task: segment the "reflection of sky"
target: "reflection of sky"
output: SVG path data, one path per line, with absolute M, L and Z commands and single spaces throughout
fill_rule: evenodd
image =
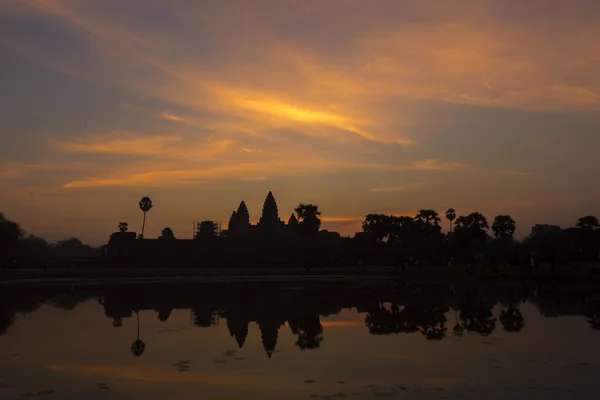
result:
M 266 192 L 274 191 L 285 219 L 299 202 L 316 202 L 328 218 L 323 227 L 351 234 L 358 229 L 366 212 L 412 213 L 421 208 L 456 209 L 460 214 L 478 210 L 492 218 L 497 213 L 511 213 L 519 223 L 518 233 L 524 236 L 535 221 L 571 225 L 582 214 L 599 213 L 598 169 L 600 89 L 600 8 L 596 0 L 506 0 L 455 0 L 447 4 L 429 0 L 332 0 L 326 1 L 234 0 L 217 2 L 190 0 L 3 0 L 0 5 L 0 184 L 9 196 L 0 196 L 0 210 L 34 233 L 56 240 L 72 234 L 100 245 L 122 220 L 136 228 L 141 216 L 136 203 L 143 194 L 155 200 L 146 236 L 156 236 L 169 224 L 179 237 L 190 237 L 190 223 L 196 218 L 226 221 L 241 199 L 247 202 L 253 219 L 258 218 Z
M 132 356 L 129 347 L 136 337 L 135 317 L 125 319 L 122 328 L 114 328 L 98 304 L 91 301 L 79 305 L 72 313 L 44 306 L 39 311 L 20 318 L 0 340 L 0 383 L 12 385 L 0 391 L 1 398 L 50 389 L 56 391 L 55 397 L 63 399 L 96 398 L 190 399 L 203 398 L 307 398 L 312 394 L 360 393 L 356 398 L 366 398 L 402 390 L 399 385 L 407 387 L 412 398 L 438 398 L 443 395 L 453 398 L 488 396 L 500 398 L 526 394 L 540 398 L 572 398 L 574 390 L 584 398 L 594 398 L 600 351 L 596 345 L 599 332 L 593 331 L 582 317 L 542 318 L 532 305 L 520 306 L 527 324 L 521 333 L 505 333 L 499 325 L 490 337 L 468 335 L 459 339 L 450 337 L 439 342 L 426 341 L 420 334 L 380 336 L 369 335 L 364 323 L 364 315 L 348 309 L 337 315 L 321 317 L 325 338 L 319 350 L 301 351 L 295 346 L 295 337 L 287 326 L 280 329 L 277 350 L 270 360 L 265 354 L 258 329 L 252 324 L 245 346 L 234 355 L 224 353 L 238 347 L 229 334 L 224 320 L 210 328 L 191 328 L 189 310 L 175 310 L 167 322 L 160 322 L 155 312 L 141 311 L 141 337 L 147 345 L 145 354 L 138 358 Z M 184 360 L 191 361 L 189 372 L 179 372 L 172 364 Z M 110 388 L 106 391 L 95 388 L 97 383 L 107 383 Z M 448 325 L 453 326 L 453 314 L 448 314 Z M 494 310 L 496 317 L 500 308 Z

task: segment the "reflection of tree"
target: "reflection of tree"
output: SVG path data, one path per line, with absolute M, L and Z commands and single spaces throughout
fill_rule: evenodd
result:
M 199 327 L 203 327 L 207 328 L 213 325 L 217 325 L 219 317 L 217 313 L 211 308 L 207 308 L 195 308 L 192 310 L 194 317 L 194 325 Z
M 14 323 L 15 315 L 14 311 L 10 308 L 4 302 L 0 300 L 0 336 L 6 334 L 11 325 Z
M 520 332 L 523 328 L 525 324 L 524 319 L 521 313 L 517 307 L 510 304 L 507 310 L 502 310 L 499 319 L 505 331 L 510 332 Z
M 369 333 L 375 335 L 401 333 L 413 333 L 418 331 L 418 327 L 416 322 L 410 318 L 411 310 L 405 307 L 401 312 L 397 304 L 393 304 L 388 308 L 385 307 L 383 303 L 380 303 L 369 312 L 365 318 L 365 325 L 369 328 Z
M 161 322 L 165 322 L 169 319 L 172 309 L 168 308 L 162 308 L 157 310 L 158 312 L 158 318 Z
M 76 296 L 69 294 L 63 294 L 65 295 L 60 295 L 53 298 L 50 302 L 51 305 L 57 308 L 59 308 L 65 311 L 70 311 L 74 309 L 80 301 Z
M 460 323 L 458 318 L 457 309 L 454 309 L 455 319 L 455 324 L 452 330 L 453 330 L 453 334 L 456 336 L 462 336 L 464 332 L 464 328 L 463 327 Z
M 588 318 L 588 321 L 593 329 L 598 330 L 600 330 L 600 313 L 595 313 Z
M 142 355 L 144 352 L 146 347 L 145 343 L 141 340 L 140 339 L 140 332 L 139 315 L 139 311 L 136 311 L 137 321 L 137 338 L 133 343 L 131 347 L 131 350 L 134 356 L 138 357 Z
M 320 347 L 320 343 L 324 340 L 322 333 L 323 333 L 323 329 L 319 319 L 319 315 L 314 315 L 310 316 L 306 316 L 299 318 L 297 327 L 298 337 L 296 344 L 302 350 L 316 349 Z
M 446 325 L 447 319 L 445 315 L 447 308 L 433 307 L 424 310 L 423 316 L 423 320 L 420 324 L 420 331 L 427 340 L 440 340 L 445 337 L 447 329 Z
M 588 309 L 586 313 L 587 319 L 592 329 L 599 330 L 600 330 L 600 301 L 594 301 L 590 308 Z
M 460 312 L 460 319 L 464 328 L 467 332 L 474 332 L 485 336 L 489 335 L 495 330 L 496 320 L 493 316 L 492 310 L 494 303 L 482 297 L 481 293 L 475 289 L 470 289 L 467 295 L 465 303 Z
M 420 302 L 416 302 L 405 305 L 401 308 L 396 304 L 392 304 L 388 309 L 384 304 L 380 303 L 369 312 L 365 319 L 365 324 L 368 328 L 370 334 L 378 335 L 385 334 L 410 333 L 421 332 L 424 337 L 429 340 L 438 340 L 444 338 L 447 330 L 445 312 L 447 312 L 447 307 L 439 307 L 434 305 L 428 306 Z

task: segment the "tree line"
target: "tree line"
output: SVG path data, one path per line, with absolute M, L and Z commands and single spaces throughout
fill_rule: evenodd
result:
M 414 217 L 379 214 L 367 214 L 362 227 L 365 236 L 373 242 L 386 243 L 389 251 L 394 254 L 432 260 L 450 257 L 468 261 L 483 254 L 496 261 L 507 262 L 533 254 L 541 261 L 557 261 L 567 258 L 572 261 L 598 260 L 600 245 L 600 225 L 597 217 L 589 215 L 580 218 L 574 227 L 565 229 L 552 225 L 535 225 L 527 238 L 520 242 L 514 239 L 517 222 L 509 215 L 497 215 L 493 220 L 490 233 L 490 225 L 486 217 L 478 212 L 457 216 L 455 209 L 448 209 L 445 214 L 449 228 L 447 235 L 442 233 L 442 219 L 439 213 L 432 209 L 422 209 Z
M 27 234 L 17 223 L 9 220 L 0 212 L 0 265 L 10 266 L 18 260 L 33 261 L 37 259 L 42 260 L 46 263 L 50 260 L 56 260 L 56 262 L 62 262 L 68 260 L 80 259 L 98 257 L 101 255 L 101 250 L 85 244 L 76 238 L 72 237 L 54 243 L 50 243 L 42 238 L 31 234 Z

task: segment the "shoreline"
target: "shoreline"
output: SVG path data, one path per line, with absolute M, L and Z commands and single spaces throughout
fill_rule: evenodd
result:
M 497 283 L 520 284 L 550 283 L 559 285 L 584 283 L 595 284 L 600 283 L 600 275 L 595 275 L 590 271 L 599 265 L 595 264 L 559 269 L 558 275 L 553 275 L 549 266 L 540 267 L 538 273 L 532 274 L 514 266 L 502 266 L 499 273 L 493 273 L 489 267 L 484 267 L 473 274 L 468 273 L 466 266 L 459 266 L 449 270 L 444 267 L 428 266 L 420 270 L 409 268 L 405 274 L 399 269 L 387 266 L 351 267 L 281 268 L 268 267 L 260 268 L 179 268 L 175 267 L 151 268 L 121 268 L 117 269 L 88 267 L 70 268 L 44 268 L 0 269 L 0 286 L 44 285 L 71 286 L 161 284 L 207 284 L 271 282 L 275 283 L 314 282 L 357 283 L 364 281 L 387 281 L 391 282 L 406 281 L 434 284 L 471 283 Z

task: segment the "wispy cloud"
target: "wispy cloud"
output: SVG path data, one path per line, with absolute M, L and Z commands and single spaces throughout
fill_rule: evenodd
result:
M 525 177 L 532 176 L 535 174 L 531 172 L 521 171 L 507 170 L 503 170 L 498 173 L 501 175 L 508 176 Z
M 369 191 L 373 192 L 391 192 L 402 191 L 413 190 L 419 188 L 423 186 L 423 184 L 417 183 L 413 183 L 415 184 L 411 184 L 396 186 L 390 186 L 384 187 L 374 188 Z
M 421 0 L 382 0 L 373 8 L 368 0 L 308 0 L 280 8 L 277 0 L 260 0 L 249 14 L 246 0 L 205 3 L 185 0 L 172 7 L 162 2 L 104 0 L 101 8 L 91 1 L 51 0 L 0 1 L 0 40 L 3 58 L 7 58 L 11 83 L 3 93 L 14 101 L 1 119 L 3 154 L 0 179 L 20 188 L 19 199 L 25 199 L 31 185 L 94 188 L 112 197 L 122 186 L 149 187 L 154 194 L 175 186 L 238 188 L 264 187 L 263 179 L 321 203 L 330 202 L 333 215 L 360 215 L 367 210 L 382 212 L 392 209 L 391 196 L 372 194 L 413 190 L 404 182 L 415 179 L 426 183 L 441 204 L 446 198 L 452 207 L 471 206 L 471 178 L 489 180 L 502 175 L 537 179 L 539 191 L 569 193 L 590 188 L 598 168 L 591 149 L 596 147 L 600 104 L 600 41 L 600 10 L 589 2 L 559 1 L 544 9 L 542 0 L 508 2 L 499 8 L 493 1 L 456 0 L 451 3 Z M 583 177 L 577 184 L 566 177 L 549 183 L 541 179 L 551 167 L 540 160 L 557 151 L 563 155 L 555 163 L 564 175 Z M 58 75 L 62 86 L 53 95 L 27 100 L 31 82 L 55 88 Z M 171 210 L 197 207 L 192 200 L 170 197 Z M 502 135 L 510 136 L 511 152 L 491 151 Z M 35 160 L 48 168 L 22 169 L 12 161 Z M 218 214 L 221 202 L 207 196 L 206 212 Z M 79 201 L 92 191 L 63 191 Z M 356 221 L 333 221 L 330 226 L 355 226 Z M 406 208 L 419 209 L 417 196 L 411 196 Z M 75 110 L 84 92 L 86 111 Z M 590 167 L 576 163 L 586 152 Z M 240 180 L 256 180 L 256 185 L 240 184 Z M 551 201 L 564 202 L 564 198 L 545 196 Z M 516 164 L 522 171 L 504 171 Z M 456 191 L 439 191 L 444 184 Z M 69 168 L 51 168 L 60 164 L 70 164 Z M 23 207 L 21 218 L 30 217 Z
M 209 137 L 199 140 L 186 140 L 179 135 L 151 136 L 127 132 L 112 132 L 114 133 L 96 135 L 72 142 L 60 142 L 59 147 L 66 151 L 78 153 L 88 153 L 111 154 L 131 156 L 147 156 L 161 158 L 167 158 L 183 160 L 200 160 L 227 152 L 237 143 L 233 140 Z
M 416 161 L 412 162 L 410 167 L 406 168 L 411 170 L 432 171 L 452 171 L 462 169 L 467 167 L 466 165 L 456 162 L 445 163 L 434 159 L 429 159 L 421 161 Z
M 22 177 L 24 174 L 20 171 L 13 169 L 0 169 L 0 179 L 6 180 L 17 179 Z

